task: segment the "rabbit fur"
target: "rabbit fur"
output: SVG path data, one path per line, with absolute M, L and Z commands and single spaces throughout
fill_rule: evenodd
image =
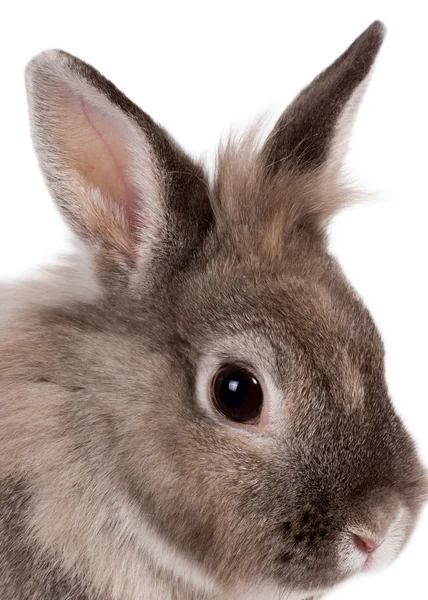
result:
M 45 180 L 59 210 L 79 240 L 76 257 L 30 281 L 4 285 L 0 292 L 0 587 L 2 600 L 297 600 L 316 597 L 363 569 L 369 559 L 374 568 L 389 564 L 400 552 L 414 528 L 427 490 L 426 476 L 412 439 L 392 406 L 385 383 L 383 343 L 370 314 L 328 250 L 326 229 L 334 213 L 354 199 L 341 174 L 349 132 L 384 36 L 384 26 L 376 21 L 330 66 L 297 96 L 262 144 L 253 130 L 241 140 L 231 138 L 220 150 L 213 178 L 181 149 L 171 136 L 91 66 L 62 51 L 46 51 L 29 62 L 26 77 L 33 142 Z M 208 389 L 213 372 L 224 362 L 248 364 L 262 382 L 265 400 L 260 424 L 232 423 L 213 407 Z M 366 536 L 384 542 L 368 559 L 355 545 L 355 536 Z

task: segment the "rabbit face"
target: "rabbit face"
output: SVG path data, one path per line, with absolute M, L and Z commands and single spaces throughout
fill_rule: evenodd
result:
M 201 264 L 178 285 L 174 323 L 175 337 L 163 349 L 164 368 L 153 373 L 151 409 L 144 407 L 144 416 L 126 424 L 127 431 L 134 430 L 124 454 L 135 459 L 122 467 L 134 473 L 133 484 L 143 505 L 163 535 L 226 586 L 249 581 L 273 581 L 283 589 L 321 591 L 364 569 L 384 566 L 397 556 L 410 535 L 420 508 L 424 479 L 413 444 L 391 405 L 384 380 L 382 343 L 368 312 L 340 275 L 332 279 L 332 259 L 316 257 L 313 281 L 283 272 L 267 275 L 231 258 L 220 250 L 207 264 Z M 258 422 L 238 422 L 227 417 L 212 402 L 212 377 L 222 365 L 242 365 L 258 379 L 263 393 L 263 404 Z M 380 546 L 371 553 L 358 543 L 363 537 Z
M 224 592 L 264 585 L 305 595 L 316 594 L 362 570 L 389 563 L 400 552 L 414 526 L 427 487 L 413 443 L 391 405 L 384 378 L 382 343 L 371 317 L 328 252 L 325 233 L 330 217 L 351 198 L 339 176 L 349 121 L 354 114 L 383 37 L 383 26 L 375 22 L 353 45 L 294 100 L 260 148 L 250 134 L 241 144 L 230 143 L 220 152 L 214 182 L 210 184 L 202 168 L 186 156 L 169 135 L 90 66 L 62 52 L 42 53 L 29 66 L 27 77 L 34 142 L 47 183 L 65 217 L 90 250 L 101 291 L 94 303 L 68 309 L 78 314 L 58 327 L 58 313 L 49 325 L 68 343 L 68 351 L 57 354 L 74 360 L 59 365 L 57 376 L 65 387 L 90 396 L 108 421 L 117 476 L 144 518 L 176 554 L 193 560 Z

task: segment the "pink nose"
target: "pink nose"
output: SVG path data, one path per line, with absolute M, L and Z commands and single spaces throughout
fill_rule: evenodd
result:
M 367 537 L 354 534 L 353 536 L 355 544 L 359 550 L 365 553 L 372 553 L 380 546 L 382 542 L 378 543 L 371 539 Z

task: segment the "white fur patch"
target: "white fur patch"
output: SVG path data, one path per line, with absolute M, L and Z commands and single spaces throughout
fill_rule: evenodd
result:
M 360 551 L 354 544 L 350 533 L 343 533 L 339 542 L 340 564 L 342 572 L 346 575 L 351 575 L 359 573 L 364 570 L 377 571 L 385 568 L 391 564 L 398 555 L 404 544 L 407 538 L 410 525 L 410 516 L 408 511 L 405 507 L 401 505 L 394 520 L 388 529 L 382 544 L 372 553 L 367 555 Z M 366 535 L 370 535 L 369 531 Z

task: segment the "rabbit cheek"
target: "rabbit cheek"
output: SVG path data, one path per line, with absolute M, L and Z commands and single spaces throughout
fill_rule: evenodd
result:
M 89 596 L 84 590 L 87 586 L 82 583 L 77 576 L 67 576 L 57 564 L 58 558 L 53 553 L 50 557 L 43 552 L 29 533 L 28 523 L 32 512 L 31 507 L 32 496 L 28 482 L 22 477 L 18 475 L 9 476 L 0 480 L 0 554 L 2 558 L 1 570 L 2 584 L 1 596 L 2 600 L 15 600 L 22 597 L 22 592 L 25 588 L 27 598 L 39 598 L 39 591 L 44 589 L 49 596 L 42 596 L 52 600 L 61 600 L 66 597 L 72 597 L 81 600 L 89 600 Z
M 319 512 L 315 507 L 306 507 L 301 514 L 292 521 L 284 521 L 279 527 L 281 549 L 277 559 L 276 572 L 276 577 L 284 587 L 296 588 L 309 590 L 318 589 L 327 589 L 338 582 L 337 566 L 339 558 L 336 537 L 333 533 L 334 528 L 331 523 L 327 522 L 328 516 L 325 511 Z

